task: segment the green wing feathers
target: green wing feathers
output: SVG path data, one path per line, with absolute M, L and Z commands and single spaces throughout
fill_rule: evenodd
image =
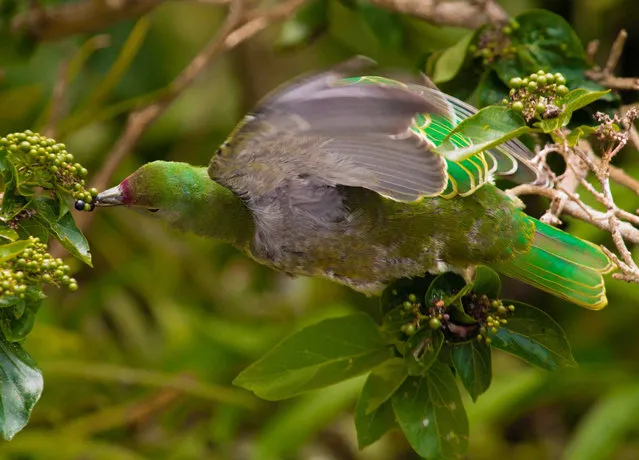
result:
M 494 268 L 507 276 L 518 279 L 554 295 L 589 309 L 597 310 L 606 306 L 607 302 L 604 280 L 602 275 L 613 270 L 613 265 L 607 256 L 594 244 L 580 239 L 539 221 L 535 220 L 535 236 L 530 251 L 518 255 L 512 260 L 497 264 Z

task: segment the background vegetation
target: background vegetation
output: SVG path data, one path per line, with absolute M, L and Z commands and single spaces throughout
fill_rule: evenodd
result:
M 29 424 L 13 441 L 0 443 L 0 458 L 54 458 L 297 459 L 416 459 L 400 433 L 392 433 L 359 453 L 351 415 L 363 380 L 358 379 L 279 403 L 267 403 L 229 384 L 237 374 L 293 330 L 322 318 L 375 309 L 377 302 L 325 281 L 288 278 L 253 263 L 226 245 L 171 231 L 151 218 L 125 210 L 98 211 L 87 231 L 95 268 L 74 265 L 78 292 L 49 291 L 25 347 L 43 369 L 46 388 Z M 493 386 L 475 403 L 467 402 L 471 431 L 469 459 L 636 458 L 639 447 L 639 426 L 633 417 L 639 408 L 639 351 L 637 286 L 610 280 L 608 308 L 598 313 L 583 310 L 516 283 L 504 283 L 505 296 L 543 307 L 565 328 L 580 368 L 549 373 L 536 370 L 501 352 L 493 355 Z M 78 35 L 40 44 L 27 61 L 28 44 L 5 39 L 0 42 L 0 133 L 55 126 L 53 133 L 90 172 L 105 172 L 114 143 L 127 123 L 127 113 L 170 83 L 224 22 L 226 8 L 205 0 L 164 2 L 142 19 L 126 19 L 94 35 Z M 209 68 L 150 126 L 133 152 L 118 165 L 110 186 L 147 161 L 165 159 L 205 164 L 242 115 L 266 92 L 299 73 L 328 66 L 359 53 L 372 57 L 384 65 L 413 68 L 432 52 L 452 46 L 467 31 L 428 24 L 414 18 L 376 14 L 376 9 L 355 13 L 339 1 L 328 1 L 329 27 L 307 46 L 289 46 L 299 31 L 275 25 L 215 59 Z M 620 28 L 628 28 L 630 37 L 617 74 L 627 76 L 639 75 L 639 35 L 633 27 L 639 22 L 639 4 L 634 0 L 583 0 L 565 1 L 503 0 L 499 2 L 512 15 L 540 6 L 565 16 L 584 43 L 600 38 L 602 61 Z M 569 231 L 598 243 L 608 242 L 609 235 L 583 223 L 565 219 Z M 638 153 L 629 146 L 615 162 L 639 178 Z M 616 194 L 619 205 L 631 211 L 639 207 L 639 197 L 622 188 Z M 531 200 L 528 212 L 541 214 L 547 203 Z M 57 99 L 60 72 L 67 72 L 63 99 Z M 633 102 L 637 94 L 623 93 L 624 102 Z

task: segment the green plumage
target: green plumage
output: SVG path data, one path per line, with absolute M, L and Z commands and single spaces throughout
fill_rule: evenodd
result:
M 369 294 L 377 294 L 395 279 L 454 270 L 469 279 L 476 265 L 483 264 L 584 307 L 596 309 L 606 305 L 602 274 L 612 269 L 609 261 L 599 248 L 527 216 L 516 203 L 491 183 L 496 176 L 545 184 L 547 180 L 532 164 L 533 154 L 517 141 L 456 161 L 440 156 L 431 149 L 443 142 L 457 124 L 477 110 L 436 90 L 377 77 L 345 78 L 341 71 L 336 70 L 295 81 L 270 95 L 242 121 L 212 159 L 208 171 L 182 163 L 156 162 L 143 166 L 124 181 L 98 197 L 98 204 L 121 204 L 146 208 L 177 227 L 230 242 L 261 263 L 291 274 L 325 277 Z M 459 137 L 452 141 L 459 147 L 469 146 L 472 140 Z

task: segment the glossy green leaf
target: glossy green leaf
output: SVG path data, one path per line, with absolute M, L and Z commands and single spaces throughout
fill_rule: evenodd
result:
M 376 410 L 383 404 L 389 400 L 392 395 L 408 376 L 408 372 L 405 361 L 400 358 L 392 358 L 373 369 L 369 375 L 365 385 L 367 392 L 367 403 L 364 409 L 366 415 L 370 414 Z
M 285 339 L 262 358 L 248 367 L 235 379 L 234 384 L 252 391 L 259 397 L 269 400 L 278 400 L 288 398 L 305 391 L 322 388 L 364 373 L 392 357 L 392 353 L 374 321 L 367 314 L 359 313 L 343 317 L 327 319 L 317 324 L 304 328 Z
M 17 232 L 13 229 L 8 227 L 1 222 L 0 223 L 0 238 L 6 240 L 10 242 L 17 240 L 19 236 Z
M 426 305 L 432 305 L 439 300 L 443 300 L 445 305 L 449 305 L 461 296 L 466 294 L 470 290 L 471 286 L 467 285 L 463 278 L 457 274 L 451 272 L 447 272 L 436 277 L 430 285 L 425 295 L 425 301 Z
M 19 345 L 7 343 L 0 335 L 0 431 L 5 439 L 9 440 L 26 425 L 32 410 L 40 397 L 43 387 L 42 374 L 31 357 Z
M 475 400 L 489 388 L 492 377 L 492 372 L 491 349 L 484 341 L 473 340 L 462 344 L 451 346 L 451 353 L 452 362 L 463 385 L 474 402 Z
M 430 367 L 435 362 L 444 342 L 444 335 L 440 329 L 432 329 L 425 324 L 414 336 L 410 337 L 406 343 L 404 356 L 409 375 L 423 375 Z
M 39 198 L 33 201 L 33 207 L 36 212 L 35 218 L 60 242 L 62 246 L 66 249 L 74 256 L 91 267 L 91 256 L 88 243 L 82 232 L 78 229 L 72 216 L 70 213 L 65 214 L 59 219 L 60 210 L 58 201 L 48 198 Z
M 515 312 L 508 317 L 508 323 L 498 329 L 498 333 L 490 335 L 493 346 L 514 355 L 535 366 L 549 370 L 554 370 L 558 368 L 576 366 L 567 337 L 561 326 L 548 315 L 542 311 L 529 305 L 519 302 L 509 301 L 507 302 L 516 306 Z
M 396 418 L 408 441 L 415 451 L 421 456 L 429 459 L 448 458 L 463 458 L 466 454 L 468 443 L 469 426 L 467 417 L 455 379 L 449 367 L 437 361 L 424 376 L 409 377 L 392 397 L 392 403 Z
M 19 317 L 16 317 L 11 310 L 3 309 L 2 311 L 3 315 L 0 318 L 0 329 L 5 338 L 9 342 L 20 342 L 26 339 L 27 335 L 31 332 L 35 323 L 36 314 L 28 308 L 25 301 L 21 299 L 13 308 L 19 308 L 20 313 Z
M 366 384 L 355 409 L 354 421 L 357 433 L 358 446 L 361 449 L 377 441 L 387 432 L 398 427 L 396 422 L 392 404 L 390 400 L 385 402 L 374 411 L 366 414 L 365 407 L 367 403 Z
M 499 275 L 492 269 L 486 266 L 479 265 L 476 270 L 472 285 L 472 290 L 479 295 L 486 295 L 492 299 L 501 297 L 501 281 Z
M 461 161 L 475 154 L 501 144 L 509 140 L 531 131 L 522 116 L 505 107 L 490 106 L 481 110 L 474 115 L 464 120 L 458 125 L 451 132 L 435 150 L 447 159 L 454 161 Z M 456 146 L 453 140 L 454 136 L 461 136 L 472 141 L 471 145 L 463 148 Z
M 0 263 L 5 262 L 9 260 L 14 258 L 24 251 L 31 243 L 27 240 L 19 240 L 11 243 L 0 245 Z
M 476 33 L 473 32 L 466 35 L 451 47 L 443 51 L 439 56 L 434 66 L 434 70 L 432 74 L 432 81 L 438 84 L 452 80 L 459 72 L 468 56 L 468 47 Z
M 606 95 L 610 91 L 593 91 L 579 88 L 570 92 L 562 98 L 557 99 L 554 104 L 563 109 L 558 117 L 544 120 L 535 123 L 535 126 L 548 133 L 566 126 L 569 122 L 572 116 L 573 112 L 590 104 Z

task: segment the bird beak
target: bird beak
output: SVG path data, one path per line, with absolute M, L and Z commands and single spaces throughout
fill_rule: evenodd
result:
M 95 206 L 120 206 L 124 205 L 122 192 L 119 185 L 102 192 L 98 194 L 94 202 Z

